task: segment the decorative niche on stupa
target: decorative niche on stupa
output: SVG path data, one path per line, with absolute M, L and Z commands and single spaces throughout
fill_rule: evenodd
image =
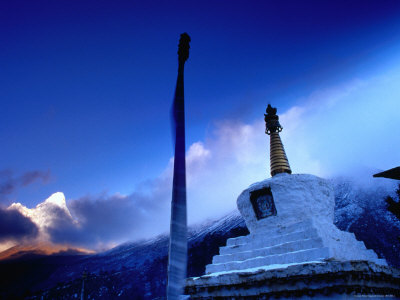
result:
M 263 189 L 252 191 L 250 194 L 250 201 L 257 219 L 258 220 L 269 217 L 269 216 L 273 216 L 277 215 L 272 193 L 270 188 L 263 188 Z
M 252 184 L 240 194 L 237 200 L 237 206 L 250 232 L 250 235 L 227 239 L 226 246 L 219 248 L 219 255 L 214 256 L 211 264 L 207 265 L 205 275 L 200 277 L 187 279 L 186 292 L 194 299 L 208 299 L 219 297 L 229 299 L 283 297 L 305 297 L 316 294 L 320 298 L 340 297 L 360 291 L 372 295 L 384 295 L 400 293 L 400 275 L 399 270 L 388 267 L 384 258 L 379 258 L 374 251 L 366 248 L 363 242 L 356 239 L 353 233 L 341 231 L 334 224 L 334 190 L 329 181 L 310 174 L 293 174 L 280 137 L 282 129 L 276 109 L 268 105 L 265 116 L 266 132 L 270 137 L 270 166 L 271 178 Z

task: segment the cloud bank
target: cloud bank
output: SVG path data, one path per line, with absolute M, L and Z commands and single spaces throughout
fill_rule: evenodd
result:
M 36 225 L 30 218 L 25 216 L 15 209 L 6 209 L 0 208 L 0 243 L 13 241 L 14 242 L 20 242 L 25 240 L 29 240 L 33 239 L 37 237 L 39 231 Z

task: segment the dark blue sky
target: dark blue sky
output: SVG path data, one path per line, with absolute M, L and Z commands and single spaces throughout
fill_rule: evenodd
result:
M 173 153 L 170 124 L 170 108 L 174 91 L 177 67 L 177 45 L 180 33 L 187 31 L 192 37 L 190 57 L 186 65 L 185 82 L 187 110 L 187 145 L 204 139 L 215 122 L 226 119 L 249 122 L 262 117 L 268 101 L 285 111 L 312 92 L 360 76 L 364 76 L 391 65 L 391 58 L 399 48 L 400 18 L 400 1 L 89 1 L 76 1 L 3 1 L 0 6 L 0 170 L 10 170 L 15 178 L 31 170 L 51 171 L 51 180 L 45 185 L 37 182 L 3 196 L 3 205 L 17 200 L 28 206 L 34 206 L 55 191 L 63 191 L 70 200 L 91 193 L 131 193 L 141 181 L 155 177 L 163 171 Z

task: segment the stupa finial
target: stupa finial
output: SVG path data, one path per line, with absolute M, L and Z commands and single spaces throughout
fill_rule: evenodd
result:
M 266 128 L 265 133 L 270 135 L 270 164 L 271 176 L 281 173 L 286 173 L 291 174 L 292 172 L 279 134 L 282 130 L 282 127 L 279 122 L 279 117 L 277 114 L 277 109 L 268 104 L 266 111 L 267 114 L 264 114 L 265 118 L 264 119 L 266 123 Z
M 277 113 L 277 108 L 273 108 L 269 103 L 268 106 L 266 110 L 267 114 L 264 114 L 265 118 L 264 117 L 266 124 L 266 134 L 270 135 L 272 131 L 273 132 L 281 132 L 282 130 L 282 128 L 279 122 L 279 116 L 275 113 Z

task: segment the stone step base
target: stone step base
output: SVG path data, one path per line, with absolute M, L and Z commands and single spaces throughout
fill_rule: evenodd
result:
M 265 257 L 271 255 L 281 254 L 293 252 L 303 250 L 315 248 L 323 248 L 322 238 L 313 238 L 311 239 L 306 239 L 294 241 L 263 248 L 240 252 L 236 252 L 231 254 L 221 255 L 217 255 L 213 257 L 213 264 L 226 263 L 232 261 L 242 261 L 256 257 L 260 257 L 261 256 Z
M 190 299 L 266 299 L 285 298 L 283 299 L 313 297 L 313 299 L 327 298 L 340 299 L 346 299 L 371 296 L 375 299 L 386 297 L 400 297 L 400 270 L 386 266 L 379 265 L 366 261 L 348 261 L 342 262 L 330 261 L 318 263 L 307 263 L 285 266 L 271 270 L 247 270 L 225 274 L 215 275 L 206 275 L 194 278 L 188 278 L 186 282 L 185 294 L 190 295 Z
M 305 220 L 305 221 L 293 223 L 287 226 L 282 226 L 275 228 L 261 227 L 257 232 L 250 234 L 246 236 L 242 236 L 234 238 L 227 239 L 227 246 L 232 246 L 249 243 L 251 240 L 258 239 L 264 237 L 269 237 L 271 238 L 284 235 L 295 232 L 303 231 L 313 226 L 311 220 Z
M 329 258 L 329 249 L 325 247 L 297 251 L 288 253 L 256 257 L 242 261 L 233 261 L 225 263 L 211 264 L 206 266 L 206 274 L 217 272 L 223 272 L 237 270 L 241 270 L 258 267 L 271 265 L 272 264 L 287 264 L 301 262 L 318 261 L 323 260 Z
M 383 265 L 388 265 L 384 259 L 379 259 L 374 251 L 366 249 L 364 243 L 356 240 L 353 234 L 339 231 L 334 225 L 328 230 L 328 225 L 324 224 L 326 231 L 333 235 L 328 237 L 322 234 L 319 228 L 314 227 L 313 221 L 309 219 L 287 225 L 278 225 L 274 229 L 264 227 L 263 230 L 258 230 L 248 235 L 227 240 L 227 245 L 220 248 L 219 255 L 214 256 L 211 264 L 206 266 L 206 274 L 217 272 L 227 272 L 252 268 L 291 263 L 301 263 L 313 261 L 328 260 L 346 261 L 349 260 L 364 260 Z M 344 253 L 344 249 L 351 249 Z
M 250 234 L 247 239 L 248 242 L 244 244 L 233 245 L 222 247 L 220 249 L 220 255 L 230 254 L 264 248 L 282 244 L 295 241 L 307 239 L 318 238 L 317 232 L 315 228 L 309 227 L 304 230 L 270 237 L 269 235 L 260 235 L 254 236 Z

